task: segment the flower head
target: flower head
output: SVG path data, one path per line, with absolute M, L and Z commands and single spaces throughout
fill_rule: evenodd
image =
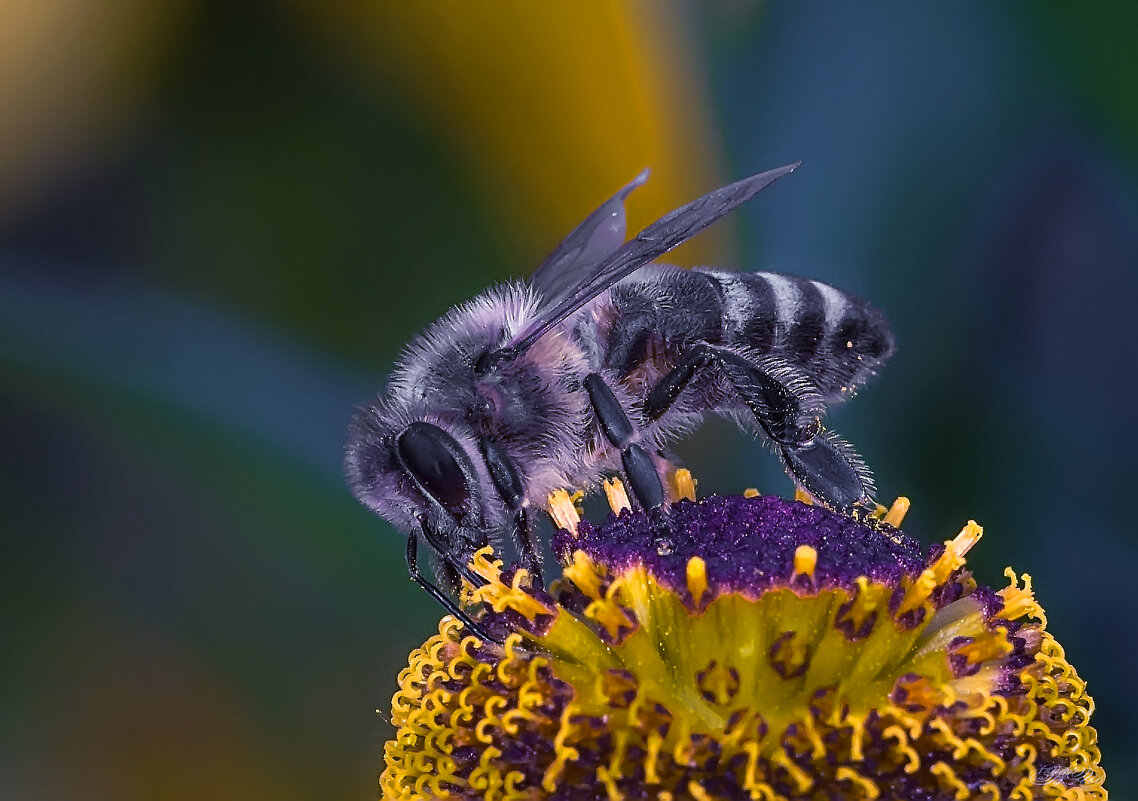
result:
M 444 618 L 438 633 L 412 655 L 392 704 L 397 738 L 388 744 L 381 789 L 388 799 L 866 799 L 924 801 L 959 799 L 1106 798 L 1095 731 L 1087 724 L 1094 704 L 1050 633 L 1026 575 L 997 592 L 977 585 L 963 563 L 982 530 L 970 522 L 957 537 L 926 552 L 897 528 L 907 504 L 897 503 L 890 512 L 856 519 L 803 503 L 752 494 L 678 501 L 662 517 L 623 509 L 599 526 L 580 520 L 567 496 L 553 499 L 552 512 L 562 527 L 553 544 L 565 570 L 549 592 L 532 589 L 524 570 L 506 570 L 484 550 L 470 564 L 486 584 L 468 588 L 468 604 L 487 610 L 479 625 L 505 636 L 502 646 L 468 635 L 454 618 Z M 615 509 L 628 506 L 617 483 L 608 485 Z

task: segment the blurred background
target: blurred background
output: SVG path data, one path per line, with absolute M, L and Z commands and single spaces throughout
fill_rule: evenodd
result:
M 675 260 L 814 276 L 872 299 L 894 322 L 901 349 L 880 379 L 830 419 L 870 460 L 884 500 L 905 493 L 915 502 L 906 529 L 928 544 L 954 535 L 969 517 L 987 528 L 970 562 L 983 582 L 1001 584 L 1005 564 L 1032 574 L 1053 629 L 1099 703 L 1095 718 L 1112 787 L 1138 782 L 1134 575 L 1138 551 L 1132 512 L 1138 445 L 1132 413 L 1138 353 L 1131 309 L 1138 279 L 1138 18 L 1132 5 L 1093 15 L 1060 2 L 936 5 L 709 2 L 433 3 L 6 0 L 0 6 L 0 789 L 3 799 L 373 799 L 395 679 L 410 650 L 433 632 L 440 611 L 406 579 L 400 538 L 351 499 L 339 469 L 344 429 L 353 407 L 378 391 L 401 345 L 435 317 L 494 281 L 527 274 L 574 223 L 646 165 L 654 176 L 629 202 L 632 229 L 726 181 L 801 158 L 804 167 L 675 255 Z M 768 451 L 722 424 L 708 426 L 682 448 L 706 491 L 791 492 Z

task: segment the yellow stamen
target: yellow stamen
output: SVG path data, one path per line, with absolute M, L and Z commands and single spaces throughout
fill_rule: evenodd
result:
M 609 636 L 615 639 L 622 629 L 634 629 L 634 622 L 628 615 L 626 611 L 610 598 L 606 598 L 592 602 L 585 610 L 585 616 L 604 627 Z
M 968 553 L 975 544 L 982 538 L 983 528 L 972 521 L 967 524 L 953 541 L 958 555 L 962 557 Z
M 584 515 L 583 502 L 585 495 L 585 491 L 580 489 L 570 493 L 570 499 L 579 515 Z
M 586 596 L 593 599 L 601 599 L 601 590 L 600 579 L 596 566 L 590 558 L 580 549 L 573 552 L 572 563 L 563 569 L 563 575 L 572 582 Z
M 614 778 L 618 779 L 623 777 L 622 764 L 628 741 L 633 734 L 628 729 L 615 732 L 613 739 L 615 748 L 609 767 L 609 774 Z
M 647 741 L 647 746 L 645 758 L 645 782 L 648 784 L 658 784 L 660 781 L 657 771 L 657 763 L 658 755 L 664 742 L 662 736 L 657 732 L 654 731 L 649 733 Z
M 1029 615 L 1040 620 L 1042 624 L 1046 626 L 1046 618 L 1041 607 L 1035 600 L 1032 588 L 1032 580 L 1030 575 L 1026 573 L 1022 575 L 1023 586 L 1020 588 L 1016 573 L 1009 566 L 1004 572 L 1011 582 L 1009 586 L 998 592 L 1004 603 L 1003 608 L 994 617 L 1010 620 L 1015 620 L 1021 617 Z
M 604 491 L 610 507 L 614 513 L 619 514 L 622 510 L 631 509 L 631 504 L 626 492 L 623 484 L 620 479 L 614 478 L 605 480 L 603 484 Z
M 729 668 L 713 660 L 705 672 L 700 675 L 698 684 L 701 691 L 710 693 L 718 705 L 726 705 L 735 696 L 739 689 L 738 679 L 732 675 Z
M 865 733 L 865 722 L 863 718 L 851 716 L 848 720 L 850 727 L 850 759 L 854 761 L 860 761 L 864 758 L 863 747 L 863 741 Z
M 672 474 L 672 488 L 676 499 L 686 499 L 692 501 L 696 501 L 696 481 L 689 470 L 685 468 L 679 468 Z
M 955 539 L 945 542 L 945 550 L 933 566 L 929 569 L 933 571 L 937 585 L 943 582 L 956 570 L 964 564 L 967 551 L 979 540 L 982 535 L 983 529 L 973 521 L 969 521 Z
M 813 505 L 814 501 L 813 497 L 804 489 L 800 487 L 795 487 L 795 500 L 808 505 Z
M 619 792 L 614 778 L 607 769 L 603 767 L 599 767 L 596 772 L 598 778 L 605 787 L 609 801 L 620 801 L 624 798 L 623 794 Z
M 850 623 L 855 631 L 860 630 L 875 612 L 883 594 L 881 588 L 876 585 L 871 585 L 868 577 L 863 575 L 854 579 L 858 589 L 852 602 L 840 618 Z
M 490 582 L 497 582 L 500 576 L 503 563 L 502 559 L 493 559 L 494 553 L 492 546 L 487 546 L 474 553 L 469 565 L 473 572 Z
M 804 575 L 812 577 L 817 563 L 817 559 L 818 555 L 816 549 L 811 546 L 803 544 L 798 546 L 794 555 L 794 568 L 796 575 Z
M 970 665 L 998 659 L 1008 654 L 1013 650 L 1011 644 L 1002 637 L 1006 635 L 1006 630 L 1000 629 L 1003 636 L 983 636 L 956 649 L 956 653 L 964 657 Z
M 497 612 L 501 612 L 508 608 L 515 610 L 532 622 L 540 614 L 550 615 L 554 612 L 531 595 L 528 588 L 529 578 L 529 571 L 524 569 L 517 570 L 510 585 L 505 585 L 500 581 L 502 560 L 489 561 L 488 557 L 492 552 L 490 548 L 483 548 L 475 554 L 470 563 L 471 570 L 488 580 L 487 584 L 472 591 L 469 596 L 476 603 L 484 603 L 489 605 Z
M 562 488 L 550 494 L 547 502 L 548 512 L 556 525 L 560 528 L 575 534 L 581 518 L 568 492 Z
M 937 585 L 937 578 L 933 568 L 927 568 L 912 583 L 907 590 L 897 610 L 897 617 L 901 616 L 925 603 Z
M 775 750 L 770 758 L 771 764 L 780 767 L 787 772 L 795 783 L 799 792 L 804 793 L 810 790 L 814 783 L 812 778 L 795 763 L 794 763 L 784 751 L 780 750 Z
M 706 569 L 706 563 L 701 557 L 695 556 L 688 561 L 686 568 L 686 572 L 687 584 L 693 598 L 694 603 L 698 607 L 702 598 L 708 587 Z
M 511 608 L 532 622 L 540 615 L 552 615 L 554 612 L 532 596 L 527 590 L 519 586 L 507 586 L 500 583 L 493 583 L 477 589 L 473 595 L 477 602 L 488 604 L 496 612 L 502 612 Z
M 754 488 L 748 488 L 743 490 L 743 497 L 748 499 L 757 497 L 761 496 L 758 490 Z
M 903 728 L 897 725 L 887 727 L 883 731 L 883 737 L 896 739 L 898 752 L 904 755 L 906 759 L 905 772 L 911 774 L 920 768 L 921 761 L 918 753 L 909 743 L 909 738 Z
M 910 502 L 908 498 L 902 496 L 895 499 L 895 500 L 884 517 L 884 522 L 894 527 L 900 527 L 910 507 Z

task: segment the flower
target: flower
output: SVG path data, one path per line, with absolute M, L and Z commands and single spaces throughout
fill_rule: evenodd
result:
M 502 646 L 465 633 L 459 620 L 444 617 L 438 633 L 412 654 L 391 707 L 397 737 L 387 745 L 381 784 L 384 799 L 858 799 L 944 801 L 951 799 L 1106 799 L 1090 696 L 1049 631 L 1028 577 L 1006 570 L 1010 584 L 997 592 L 978 585 L 964 566 L 966 554 L 982 536 L 972 521 L 954 538 L 925 552 L 898 528 L 909 503 L 857 517 L 758 493 L 695 500 L 690 475 L 677 472 L 679 499 L 663 516 L 631 511 L 619 481 L 605 486 L 616 513 L 599 526 L 583 520 L 564 492 L 551 499 L 551 513 L 562 528 L 553 541 L 564 573 L 548 592 L 532 589 L 525 569 L 506 569 L 484 549 L 469 566 L 486 584 L 466 587 L 467 606 L 485 609 L 479 628 L 504 640 Z

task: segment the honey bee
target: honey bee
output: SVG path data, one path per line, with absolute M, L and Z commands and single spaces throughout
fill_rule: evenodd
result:
M 586 217 L 526 281 L 505 282 L 454 308 L 409 343 L 395 367 L 384 394 L 357 413 L 351 425 L 345 459 L 347 481 L 359 501 L 407 534 L 407 563 L 412 578 L 454 614 L 471 623 L 449 596 L 423 576 L 416 562 L 420 535 L 438 555 L 451 591 L 458 591 L 460 575 L 481 584 L 466 567 L 470 554 L 509 532 L 526 567 L 541 582 L 540 548 L 533 535 L 537 512 L 556 488 L 593 488 L 605 474 L 622 473 L 637 505 L 659 511 L 667 500 L 662 477 L 670 468 L 667 446 L 711 413 L 725 415 L 769 441 L 794 482 L 820 502 L 842 511 L 872 501 L 872 479 L 860 456 L 821 422 L 827 408 L 851 396 L 894 352 L 894 337 L 883 315 L 864 300 L 818 281 L 768 272 L 742 273 L 713 268 L 686 269 L 652 262 L 795 169 L 797 162 L 723 187 L 671 212 L 625 242 L 624 199 L 647 179 L 646 170 Z

